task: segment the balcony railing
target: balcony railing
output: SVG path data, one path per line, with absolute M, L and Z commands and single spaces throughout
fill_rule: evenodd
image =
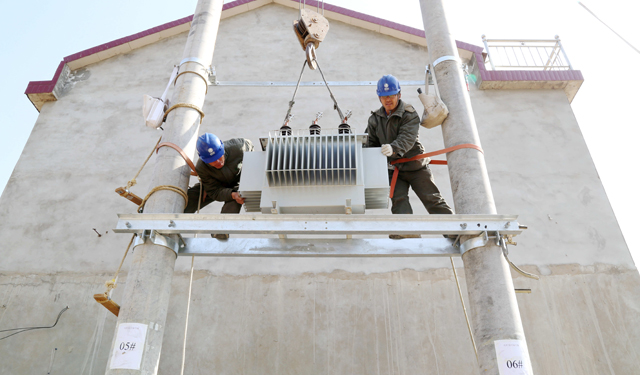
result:
M 540 70 L 544 71 L 555 70 L 573 70 L 571 65 L 558 36 L 550 40 L 527 40 L 523 39 L 519 40 L 509 39 L 487 39 L 484 34 L 482 37 L 487 53 L 487 61 L 492 70 Z

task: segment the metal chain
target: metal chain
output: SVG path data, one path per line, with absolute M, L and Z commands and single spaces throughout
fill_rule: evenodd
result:
M 334 109 L 336 109 L 340 117 L 340 122 L 344 121 L 344 117 L 333 94 L 332 93 L 328 84 L 325 78 L 317 59 L 314 59 L 320 72 L 324 82 L 327 88 L 334 103 Z
M 286 124 L 289 119 L 293 105 L 295 104 L 295 97 L 300 84 L 301 79 L 306 65 L 307 65 L 307 61 L 306 58 L 303 62 L 303 64 L 302 69 L 298 80 L 294 92 L 292 99 L 289 103 L 289 107 L 283 123 L 284 124 Z

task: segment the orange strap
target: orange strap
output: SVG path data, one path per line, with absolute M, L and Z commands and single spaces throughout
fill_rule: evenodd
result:
M 462 144 L 455 146 L 436 151 L 431 152 L 418 155 L 411 158 L 405 158 L 396 160 L 391 162 L 390 164 L 393 165 L 423 159 L 432 156 L 448 153 L 459 149 L 468 148 L 475 149 L 483 153 L 483 150 L 478 146 L 474 144 L 466 143 L 468 144 Z M 390 198 L 393 198 L 396 183 L 399 172 L 397 165 L 394 170 L 392 180 L 390 186 Z M 446 165 L 448 161 L 444 160 L 432 160 L 430 164 Z
M 198 175 L 195 169 L 194 165 L 190 159 L 184 152 L 181 148 L 174 144 L 169 142 L 165 142 L 158 144 L 156 148 L 156 153 L 158 152 L 159 148 L 166 146 L 175 149 L 180 154 L 191 169 L 191 173 L 189 173 L 193 176 L 197 176 Z

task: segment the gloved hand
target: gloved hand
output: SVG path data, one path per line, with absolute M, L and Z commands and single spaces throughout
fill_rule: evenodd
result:
M 389 157 L 393 155 L 393 151 L 392 146 L 388 144 L 384 144 L 381 148 L 381 153 L 386 156 Z
M 238 192 L 232 192 L 231 197 L 232 195 L 232 199 L 233 199 L 239 204 L 244 204 L 245 200 Z

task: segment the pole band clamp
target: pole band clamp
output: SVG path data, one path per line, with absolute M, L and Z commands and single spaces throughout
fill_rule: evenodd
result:
M 433 63 L 433 67 L 437 66 L 440 63 L 444 61 L 455 61 L 459 63 L 461 63 L 461 61 L 459 57 L 453 56 L 442 56 L 434 61 Z
M 187 57 L 180 62 L 179 66 L 180 66 L 186 63 L 191 62 L 196 63 L 200 65 L 206 70 L 206 67 L 204 63 L 199 58 L 195 57 Z
M 488 234 L 485 230 L 481 236 L 471 238 L 460 244 L 460 253 L 461 255 L 468 251 L 476 248 L 485 246 L 489 240 Z
M 177 239 L 167 236 L 161 234 L 154 230 L 144 230 L 141 235 L 136 236 L 133 246 L 133 248 L 148 243 L 157 245 L 165 247 L 175 252 L 177 256 L 181 248 L 184 248 L 186 245 L 184 240 L 181 235 L 177 234 Z

